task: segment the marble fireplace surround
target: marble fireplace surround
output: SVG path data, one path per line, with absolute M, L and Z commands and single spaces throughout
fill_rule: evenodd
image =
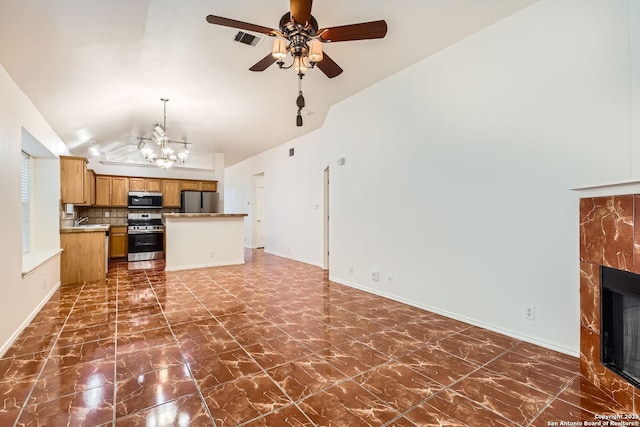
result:
M 581 373 L 599 388 L 611 396 L 628 410 L 635 412 L 640 411 L 640 390 L 604 366 L 600 362 L 600 265 L 640 274 L 640 194 L 628 195 L 580 198 L 580 365 Z

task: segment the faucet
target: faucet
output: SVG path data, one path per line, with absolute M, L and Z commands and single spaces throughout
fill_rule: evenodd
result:
M 88 221 L 89 218 L 87 217 L 81 217 L 83 218 L 79 218 L 74 221 L 74 227 L 77 227 L 82 223 L 86 221 Z

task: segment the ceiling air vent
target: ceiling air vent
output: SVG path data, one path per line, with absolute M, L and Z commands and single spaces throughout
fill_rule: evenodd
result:
M 256 36 L 246 33 L 242 31 L 239 31 L 236 35 L 234 39 L 235 41 L 248 45 L 255 47 L 260 44 L 263 38 L 258 36 Z

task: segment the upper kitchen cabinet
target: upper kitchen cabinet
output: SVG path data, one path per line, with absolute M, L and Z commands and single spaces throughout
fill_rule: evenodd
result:
M 96 176 L 95 180 L 96 192 L 96 199 L 95 206 L 128 207 L 129 177 L 110 176 Z
M 162 192 L 162 179 L 149 178 L 129 177 L 129 191 L 136 192 Z
M 198 181 L 190 181 L 185 180 L 181 181 L 181 190 L 186 191 L 200 191 L 200 182 Z
M 202 181 L 200 184 L 200 190 L 203 191 L 217 191 L 217 181 Z
M 181 180 L 181 190 L 186 191 L 217 191 L 217 181 L 207 181 L 185 180 Z
M 87 168 L 84 178 L 84 184 L 85 202 L 77 205 L 82 206 L 95 206 L 95 174 L 93 170 Z
M 87 196 L 90 191 L 84 189 L 88 182 L 85 178 L 87 174 L 87 159 L 82 157 L 60 156 L 60 177 L 61 203 L 69 203 L 82 205 L 88 203 Z
M 165 179 L 161 181 L 163 185 L 162 191 L 163 195 L 163 207 L 179 207 L 180 203 L 180 198 L 181 182 L 177 180 L 171 180 Z

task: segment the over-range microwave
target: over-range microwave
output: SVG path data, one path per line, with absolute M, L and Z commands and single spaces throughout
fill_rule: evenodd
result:
M 162 193 L 152 192 L 128 192 L 128 208 L 133 209 L 157 209 L 162 208 Z

